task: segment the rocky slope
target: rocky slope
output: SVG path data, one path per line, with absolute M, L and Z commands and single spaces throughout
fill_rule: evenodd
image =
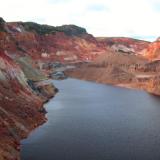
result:
M 141 52 L 142 56 L 143 56 L 149 60 L 151 61 L 160 60 L 160 39 L 157 39 L 156 41 L 152 43 L 146 48 Z
M 137 55 L 129 55 L 125 53 L 119 52 L 115 52 L 111 50 L 106 53 L 101 55 L 95 59 L 92 63 L 85 65 L 80 66 L 78 69 L 66 72 L 71 76 L 76 77 L 88 80 L 92 80 L 101 83 L 113 84 L 117 85 L 124 84 L 129 84 L 136 81 L 136 73 L 139 73 L 141 68 L 144 67 L 147 61 L 144 58 L 136 56 Z
M 113 50 L 126 52 L 127 53 L 137 53 L 139 52 L 148 46 L 149 42 L 137 40 L 129 38 L 96 38 L 89 34 L 87 32 L 84 28 L 78 27 L 74 25 L 67 25 L 56 27 L 51 26 L 47 25 L 41 25 L 36 23 L 30 22 L 13 22 L 7 23 L 3 20 L 1 20 L 0 31 L 1 29 L 0 36 L 0 46 L 5 52 L 13 57 L 21 56 L 26 54 L 37 60 L 37 64 L 44 61 L 51 61 L 56 60 L 65 63 L 91 61 L 98 56 L 106 52 L 108 48 Z
M 7 159 L 12 160 L 19 159 L 19 152 L 20 148 L 19 143 L 21 139 L 27 136 L 32 129 L 41 124 L 45 121 L 43 103 L 54 95 L 56 90 L 52 85 L 48 85 L 40 87 L 39 88 L 35 86 L 35 90 L 30 84 L 29 86 L 28 80 L 23 72 L 19 66 L 10 58 L 4 53 L 0 51 L 0 160 Z M 44 89 L 48 87 L 52 89 L 46 90 Z
M 150 71 L 152 72 L 154 76 L 149 80 L 149 82 L 146 87 L 146 90 L 151 93 L 156 95 L 160 95 L 160 90 L 159 86 L 160 82 L 160 75 L 159 71 L 160 67 L 160 39 L 158 38 L 157 40 L 149 44 L 148 47 L 141 51 L 140 54 L 144 57 L 150 62 L 145 65 L 145 73 L 146 71 Z
M 0 32 L 0 45 L 3 50 L 13 57 L 21 56 L 26 54 L 30 56 L 39 62 L 38 63 L 45 61 L 49 61 L 54 60 L 68 63 L 70 62 L 89 61 L 106 50 L 106 46 L 99 42 L 91 35 L 87 34 L 86 30 L 82 28 L 78 27 L 74 25 L 67 25 L 59 27 L 55 27 L 46 25 L 41 25 L 31 22 L 25 22 L 27 23 L 20 22 L 4 23 L 3 21 L 4 25 L 1 30 L 6 32 Z
M 19 159 L 20 144 L 20 140 L 28 135 L 30 131 L 39 125 L 46 121 L 45 116 L 45 111 L 43 107 L 43 103 L 47 101 L 50 98 L 54 96 L 57 90 L 54 86 L 50 83 L 41 84 L 40 81 L 45 80 L 46 76 L 42 73 L 36 69 L 36 65 L 32 58 L 27 56 L 29 56 L 28 52 L 26 52 L 17 45 L 17 42 L 14 36 L 12 36 L 13 32 L 10 31 L 8 27 L 6 22 L 2 19 L 0 19 L 0 160 L 7 159 L 12 160 Z M 34 82 L 40 82 L 37 84 Z
M 74 69 L 67 72 L 66 73 L 71 76 L 77 78 L 86 80 L 95 81 L 100 83 L 117 85 L 119 86 L 131 88 L 143 89 L 153 94 L 160 95 L 160 90 L 159 85 L 160 81 L 159 70 L 159 61 L 153 61 L 151 62 L 139 55 L 130 54 L 118 51 L 116 52 L 112 50 L 111 50 L 106 53 L 101 55 L 97 58 L 91 63 L 86 65 L 82 65 L 77 68 L 79 69 Z
M 147 48 L 150 43 L 150 42 L 145 41 L 141 40 L 133 39 L 134 38 L 120 37 L 98 37 L 100 38 L 96 38 L 99 42 L 103 43 L 107 46 L 114 51 L 119 52 L 121 52 L 131 54 L 138 54 L 143 50 Z

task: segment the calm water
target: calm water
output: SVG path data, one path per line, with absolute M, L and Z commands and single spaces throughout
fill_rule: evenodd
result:
M 48 112 L 47 116 L 49 121 L 34 131 L 27 139 L 22 141 L 22 150 L 21 154 L 22 160 L 160 160 L 160 98 L 152 96 L 142 91 L 131 90 L 88 82 L 72 79 L 68 79 L 63 81 L 54 81 L 54 83 L 60 90 L 56 97 L 49 102 L 46 106 Z

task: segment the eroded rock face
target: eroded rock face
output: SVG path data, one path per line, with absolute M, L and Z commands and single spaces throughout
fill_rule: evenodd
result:
M 42 107 L 42 101 L 37 97 L 31 91 L 27 85 L 25 77 L 23 73 L 19 67 L 7 56 L 2 52 L 0 52 L 0 131 L 1 129 L 0 136 L 0 155 L 1 159 L 5 159 L 5 157 L 9 159 L 13 159 L 19 156 L 16 156 L 19 154 L 17 148 L 16 148 L 19 143 L 20 138 L 23 134 L 25 135 L 32 128 L 35 123 L 35 119 L 31 119 L 32 115 L 36 115 L 36 117 L 42 120 L 44 119 L 42 117 L 38 112 L 38 107 Z M 34 122 L 30 124 L 28 123 L 27 125 L 27 121 Z M 13 150 L 14 155 L 10 153 L 10 148 L 12 152 Z M 34 104 L 31 104 L 30 100 L 32 100 Z M 32 107 L 35 105 L 37 107 Z M 30 96 L 33 95 L 33 98 Z M 24 118 L 26 119 L 24 122 Z
M 70 72 L 68 72 L 70 76 L 81 78 L 79 79 L 83 79 L 95 81 L 100 83 L 111 84 L 116 84 L 114 85 L 123 84 L 129 84 L 133 82 L 135 82 L 136 78 L 135 77 L 135 72 L 140 68 L 138 67 L 143 66 L 145 65 L 147 61 L 143 58 L 135 56 L 137 55 L 132 55 L 125 53 L 115 52 L 111 50 L 106 54 L 103 54 L 98 57 L 91 63 L 85 66 L 82 65 L 78 70 L 76 69 Z
M 14 58 L 14 57 L 28 55 L 36 60 L 49 61 L 59 61 L 63 63 L 72 63 L 88 61 L 87 62 L 94 60 L 98 56 L 108 51 L 109 48 L 115 51 L 120 51 L 125 53 L 132 54 L 138 53 L 142 50 L 148 46 L 149 42 L 137 40 L 129 38 L 96 38 L 89 34 L 87 32 L 85 29 L 74 25 L 65 25 L 57 27 L 45 25 L 41 25 L 36 23 L 30 22 L 12 22 L 8 23 L 4 23 L 5 32 L 0 32 L 0 48 L 4 50 L 9 55 Z
M 111 49 L 117 52 L 121 52 L 131 54 L 139 54 L 143 49 L 147 48 L 150 43 L 150 42 L 145 41 L 141 40 L 133 39 L 134 38 L 118 37 L 110 37 L 106 38 L 97 38 L 98 41 L 102 42 Z
M 120 53 L 111 51 L 106 54 L 101 55 L 91 63 L 86 65 L 81 65 L 78 69 L 74 69 L 70 71 L 67 72 L 68 75 L 74 77 L 81 79 L 93 81 L 106 84 L 111 84 L 120 86 L 125 87 L 142 89 L 147 91 L 148 92 L 153 94 L 160 95 L 160 82 L 159 69 L 160 67 L 159 60 L 150 62 L 140 56 L 128 54 L 126 53 Z
M 146 89 L 149 93 L 159 96 L 160 96 L 160 75 L 156 75 L 156 76 L 151 79 L 150 80 L 148 84 L 147 82 Z
M 55 60 L 64 63 L 72 63 L 88 61 L 87 62 L 94 60 L 98 56 L 108 51 L 108 49 L 112 49 L 114 51 L 119 51 L 130 54 L 136 54 L 138 53 L 149 45 L 149 42 L 127 38 L 96 38 L 91 35 L 87 33 L 85 29 L 74 25 L 67 25 L 56 27 L 45 25 L 40 25 L 36 23 L 30 22 L 22 23 L 24 22 L 14 22 L 10 23 L 5 23 L 5 29 L 8 33 L 1 33 L 0 40 L 1 45 L 2 49 L 6 51 L 10 56 L 14 57 L 18 55 L 29 55 L 33 58 L 42 60 L 51 61 Z
M 8 32 L 1 32 L 0 39 L 0 47 L 10 55 L 10 56 L 15 57 L 19 56 L 28 55 L 35 59 L 45 60 L 49 60 L 51 61 L 56 60 L 65 63 L 84 61 L 90 61 L 98 55 L 106 51 L 106 46 L 102 43 L 98 42 L 93 36 L 88 34 L 84 28 L 78 27 L 74 25 L 66 25 L 58 27 L 49 26 L 45 25 L 40 25 L 35 23 L 27 22 L 26 23 L 20 22 L 15 22 L 13 23 L 5 23 L 5 30 Z
M 142 56 L 143 56 L 147 59 L 152 61 L 156 60 L 160 60 L 160 43 L 159 38 L 157 41 L 153 42 L 145 49 L 141 52 Z
M 19 159 L 19 152 L 20 148 L 19 143 L 21 138 L 23 138 L 28 135 L 29 132 L 37 126 L 41 124 L 45 121 L 44 113 L 40 112 L 43 108 L 43 103 L 49 98 L 55 94 L 55 88 L 51 85 L 49 89 L 45 86 L 40 87 L 41 91 L 39 91 L 40 96 L 28 85 L 26 77 L 20 67 L 10 58 L 4 53 L 0 51 L 0 159 Z

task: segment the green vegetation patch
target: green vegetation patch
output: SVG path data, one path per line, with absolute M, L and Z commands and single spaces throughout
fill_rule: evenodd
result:
M 63 32 L 67 35 L 73 36 L 72 35 L 78 36 L 77 35 L 85 34 L 86 32 L 86 30 L 84 28 L 76 26 L 77 25 L 66 25 L 54 27 L 54 26 L 47 25 L 43 25 L 32 22 L 26 22 L 21 24 L 24 26 L 25 30 L 35 32 L 38 34 L 42 35 L 49 34 L 54 34 L 56 32 Z
M 5 23 L 4 19 L 0 17 L 0 32 L 5 32 L 5 28 L 4 27 Z

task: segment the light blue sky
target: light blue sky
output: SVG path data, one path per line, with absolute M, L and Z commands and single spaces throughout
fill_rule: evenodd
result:
M 35 22 L 48 24 L 56 26 L 66 24 L 75 24 L 86 28 L 88 32 L 96 36 L 104 37 L 105 36 L 111 37 L 118 36 L 138 38 L 152 41 L 160 36 L 160 24 L 159 20 L 160 16 L 160 0 L 26 0 L 0 0 L 0 16 L 4 18 L 7 21 L 35 21 Z

